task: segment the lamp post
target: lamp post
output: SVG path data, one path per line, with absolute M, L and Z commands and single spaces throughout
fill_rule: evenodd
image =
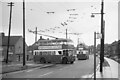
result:
M 96 32 L 94 32 L 94 80 L 96 80 Z
M 103 36 L 99 33 L 94 32 L 94 80 L 96 80 L 96 39 L 101 39 L 102 37 Z M 96 37 L 96 35 L 97 35 L 97 36 Z
M 91 17 L 94 17 L 94 14 L 101 14 L 101 34 L 102 36 L 101 41 L 100 54 L 100 72 L 104 71 L 103 70 L 102 68 L 104 60 L 104 29 L 105 25 L 104 27 L 104 21 L 103 17 L 104 11 L 103 13 L 104 4 L 103 0 L 102 0 L 101 7 L 101 13 L 92 13 Z

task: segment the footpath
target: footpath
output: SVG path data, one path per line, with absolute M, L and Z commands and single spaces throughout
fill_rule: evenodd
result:
M 101 74 L 100 70 L 100 66 L 99 64 L 96 70 L 96 77 L 97 79 L 95 80 L 120 80 L 120 74 L 117 73 L 119 73 L 120 65 L 119 63 L 109 58 L 105 57 L 104 60 L 103 67 L 103 71 Z M 94 73 L 91 78 L 94 80 Z
M 38 67 L 43 68 L 55 65 L 56 64 L 45 64 L 35 63 L 32 61 L 27 61 L 25 66 L 23 66 L 22 62 L 17 62 L 7 63 L 9 64 L 2 63 L 2 65 L 0 65 L 0 74 L 3 74 L 17 71 L 25 70 L 33 68 L 37 68 Z

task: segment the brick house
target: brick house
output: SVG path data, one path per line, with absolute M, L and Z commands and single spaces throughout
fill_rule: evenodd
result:
M 114 55 L 118 55 L 117 46 L 118 48 L 118 41 L 114 41 L 111 45 L 111 51 L 110 55 L 113 56 Z
M 8 57 L 9 61 L 22 61 L 23 55 L 23 40 L 22 36 L 10 36 L 9 49 L 9 51 L 8 56 L 10 57 Z M 8 36 L 4 36 L 6 35 L 3 33 L 1 33 L 1 36 L 2 40 L 1 38 L 2 42 L 2 56 L 5 60 L 6 59 L 7 49 L 8 40 Z M 25 46 L 26 50 L 25 48 L 26 52 L 25 50 L 26 56 L 27 57 L 28 57 L 27 54 L 28 56 L 27 51 L 27 45 L 26 43 L 26 48 Z

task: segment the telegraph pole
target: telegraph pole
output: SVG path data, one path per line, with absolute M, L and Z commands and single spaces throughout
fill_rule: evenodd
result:
M 8 57 L 9 49 L 10 37 L 11 28 L 11 24 L 12 12 L 12 6 L 15 6 L 13 4 L 15 3 L 11 2 L 7 4 L 9 5 L 7 6 L 10 6 L 10 13 L 9 24 L 9 28 L 8 37 L 7 50 L 6 61 L 6 65 L 8 62 Z
M 27 65 L 26 64 L 25 61 L 26 63 L 25 58 L 25 0 L 23 0 L 23 66 Z
M 103 16 L 104 12 L 103 14 L 104 3 L 103 0 L 102 0 L 101 9 L 101 33 L 102 35 L 101 42 L 100 55 L 100 72 L 104 71 L 103 70 L 103 69 L 102 66 L 103 68 L 104 56 L 104 29 L 103 20 Z

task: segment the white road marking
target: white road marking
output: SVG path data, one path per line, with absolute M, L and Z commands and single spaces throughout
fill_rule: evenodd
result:
M 25 72 L 30 72 L 34 70 L 32 69 Z
M 42 75 L 38 75 L 40 76 L 38 77 L 43 76 L 53 73 L 54 72 L 49 72 Z

